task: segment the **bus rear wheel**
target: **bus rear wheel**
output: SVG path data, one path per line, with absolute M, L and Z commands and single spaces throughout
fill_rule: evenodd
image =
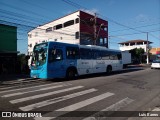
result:
M 68 69 L 66 75 L 67 80 L 72 80 L 76 78 L 76 71 L 73 69 Z

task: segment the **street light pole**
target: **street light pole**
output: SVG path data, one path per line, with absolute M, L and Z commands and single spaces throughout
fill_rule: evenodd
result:
M 97 22 L 97 17 L 95 12 L 94 21 L 94 45 L 96 45 L 96 41 L 97 33 L 96 34 L 97 30 L 96 26 Z
M 149 43 L 148 38 L 148 31 L 147 34 L 147 44 L 146 48 L 147 58 L 147 64 L 149 64 L 149 45 L 148 41 Z

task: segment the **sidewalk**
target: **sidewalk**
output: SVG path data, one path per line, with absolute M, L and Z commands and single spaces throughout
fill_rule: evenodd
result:
M 24 74 L 9 74 L 3 75 L 5 74 L 1 75 L 0 76 L 0 81 L 4 81 L 2 82 L 7 81 L 17 80 L 21 79 L 30 78 L 30 75 Z M 128 65 L 127 68 L 137 68 L 141 67 L 148 68 L 150 67 L 150 64 L 136 64 L 132 65 Z
M 0 81 L 4 81 L 2 82 L 15 80 L 21 79 L 30 78 L 30 76 L 26 74 L 4 74 L 6 75 L 2 74 L 4 75 L 0 75 Z
M 127 68 L 131 68 L 142 67 L 147 67 L 148 68 L 152 65 L 150 64 L 131 64 L 133 65 L 128 65 Z

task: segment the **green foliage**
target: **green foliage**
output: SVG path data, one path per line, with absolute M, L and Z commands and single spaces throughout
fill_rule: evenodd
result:
M 132 58 L 133 59 L 137 61 L 135 62 L 138 62 L 143 63 L 141 62 L 145 60 L 142 60 L 142 56 L 143 56 L 145 52 L 144 53 L 144 49 L 140 48 L 136 48 L 131 50 L 130 51 Z
M 144 53 L 144 49 L 141 48 L 137 49 L 136 47 L 136 53 L 137 57 L 139 57 L 143 55 Z

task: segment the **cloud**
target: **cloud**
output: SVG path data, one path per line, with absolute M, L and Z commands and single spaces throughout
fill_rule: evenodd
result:
M 136 16 L 135 19 L 136 22 L 145 22 L 149 20 L 149 17 L 147 15 L 143 14 L 140 14 Z

